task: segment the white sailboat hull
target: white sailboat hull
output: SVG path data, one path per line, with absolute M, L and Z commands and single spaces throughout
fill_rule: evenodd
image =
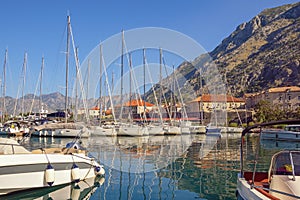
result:
M 165 133 L 163 134 L 170 135 L 180 135 L 181 133 L 181 128 L 176 126 L 167 126 L 165 129 Z
M 91 135 L 94 136 L 116 136 L 117 134 L 117 132 L 115 128 L 106 128 L 98 126 L 99 127 L 93 127 L 91 130 Z
M 147 127 L 137 126 L 139 125 L 134 125 L 132 126 L 121 126 L 118 131 L 117 135 L 120 136 L 145 136 L 149 135 L 149 133 Z
M 149 126 L 147 127 L 148 129 L 149 135 L 164 135 L 164 132 L 163 127 L 159 126 Z

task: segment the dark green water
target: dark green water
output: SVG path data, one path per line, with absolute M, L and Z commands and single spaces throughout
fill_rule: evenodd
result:
M 79 185 L 67 186 L 64 188 L 59 188 L 55 191 L 36 191 L 34 198 L 27 192 L 23 193 L 23 196 L 28 195 L 30 199 L 68 199 L 66 196 L 59 196 L 59 191 L 66 190 L 65 194 L 69 193 L 69 199 L 104 199 L 229 199 L 236 199 L 236 188 L 237 174 L 240 169 L 240 140 L 239 135 L 232 134 L 230 136 L 225 135 L 221 138 L 204 136 L 205 135 L 165 136 L 156 136 L 135 138 L 125 137 L 107 138 L 109 137 L 95 137 L 82 140 L 83 145 L 87 147 L 93 156 L 97 159 L 104 165 L 106 172 L 104 179 L 99 180 Z M 61 147 L 71 140 L 58 138 L 32 138 L 25 145 L 28 149 L 33 149 L 41 147 Z M 256 138 L 249 138 L 244 141 L 247 148 L 245 151 L 246 158 L 251 160 L 245 164 L 249 168 L 253 167 L 256 149 L 258 143 Z M 260 148 L 258 153 L 264 157 L 270 154 L 270 150 L 264 148 Z M 259 168 L 267 168 L 269 160 L 264 159 Z M 19 196 L 15 199 L 21 199 Z

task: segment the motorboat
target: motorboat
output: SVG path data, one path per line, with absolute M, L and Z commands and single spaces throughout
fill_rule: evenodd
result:
M 222 136 L 221 132 L 221 128 L 216 126 L 211 126 L 213 125 L 209 124 L 206 126 L 206 135 L 213 136 L 221 137 Z
M 24 136 L 30 133 L 29 132 L 28 122 L 22 121 L 7 121 L 3 126 L 0 131 L 1 134 L 4 134 L 8 136 L 15 136 L 19 137 L 20 136 Z
M 272 149 L 274 153 L 273 153 L 270 161 L 269 170 L 257 170 L 259 162 L 258 164 L 257 160 L 259 159 L 255 159 L 254 164 L 253 170 L 248 171 L 244 170 L 244 164 L 245 160 L 244 155 L 245 150 L 244 149 L 244 136 L 251 132 L 249 131 L 254 128 L 267 126 L 279 124 L 290 124 L 295 123 L 300 124 L 300 120 L 288 120 L 284 121 L 272 122 L 267 123 L 259 124 L 248 127 L 242 132 L 241 141 L 241 170 L 238 174 L 237 185 L 237 195 L 238 199 L 253 199 L 276 200 L 280 199 L 289 200 L 300 199 L 300 148 L 292 149 L 287 149 L 283 150 L 279 149 Z M 258 157 L 258 155 L 254 157 Z
M 267 140 L 265 139 L 278 140 L 283 140 L 296 141 L 300 141 L 300 125 L 296 124 L 291 124 L 293 125 L 288 125 L 284 127 L 285 128 L 280 130 L 267 129 L 262 131 L 261 138 L 262 139 Z
M 206 133 L 211 132 L 221 132 L 222 129 L 220 127 L 212 125 L 213 124 L 207 124 L 206 129 Z
M 42 148 L 29 151 L 15 140 L 7 138 L 0 138 L 0 195 L 6 194 L 18 191 L 57 186 L 74 182 L 77 182 L 100 175 L 104 175 L 105 171 L 102 165 L 101 165 L 93 158 L 88 156 L 86 150 L 79 144 L 74 142 L 66 144 L 66 147 L 60 148 Z

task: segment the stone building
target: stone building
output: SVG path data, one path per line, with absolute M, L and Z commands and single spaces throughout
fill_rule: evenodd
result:
M 296 86 L 287 86 L 285 87 L 281 87 L 271 88 L 261 92 L 252 94 L 245 94 L 245 96 L 246 104 L 247 108 L 254 108 L 256 104 L 262 100 L 266 100 L 270 102 L 274 105 L 278 105 L 283 109 L 289 109 L 294 110 L 300 106 L 300 87 Z

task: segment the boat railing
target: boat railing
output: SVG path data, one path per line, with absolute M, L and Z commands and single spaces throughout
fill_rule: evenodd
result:
M 15 148 L 15 146 L 22 146 L 18 144 L 4 143 L 0 143 L 0 147 L 3 145 L 4 146 L 11 146 L 12 154 L 15 154 L 16 153 Z M 1 151 L 1 150 L 5 150 L 0 148 L 0 151 L 1 153 L 0 154 L 3 153 L 5 153 Z

